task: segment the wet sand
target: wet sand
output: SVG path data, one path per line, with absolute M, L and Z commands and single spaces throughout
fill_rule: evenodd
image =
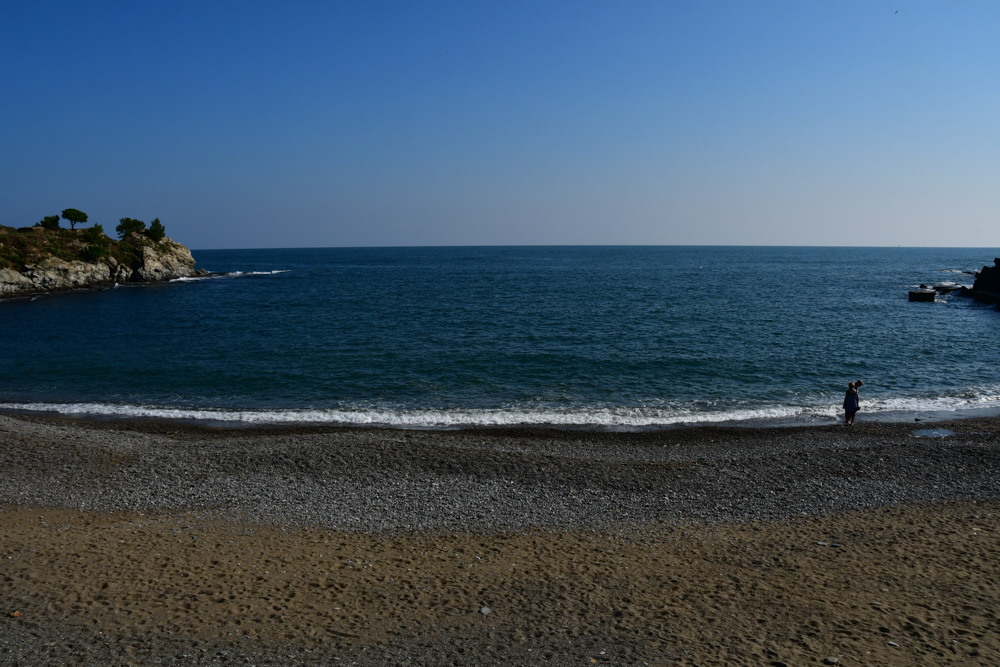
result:
M 214 432 L 165 424 L 94 425 L 2 418 L 0 442 L 4 447 L 0 502 L 0 663 L 7 664 L 818 664 L 830 657 L 842 664 L 998 664 L 1000 592 L 998 514 L 996 420 L 953 422 L 956 438 L 913 438 L 912 426 L 870 427 L 867 431 L 687 429 L 657 437 L 535 433 L 416 434 L 408 445 L 402 432 Z M 237 449 L 244 468 L 267 447 L 276 462 L 296 451 L 308 459 L 310 438 L 321 438 L 324 448 L 354 449 L 356 458 L 337 459 L 349 477 L 376 463 L 388 467 L 364 482 L 376 488 L 380 473 L 407 479 L 410 490 L 424 482 L 446 502 L 460 502 L 453 477 L 489 488 L 484 470 L 498 467 L 510 476 L 513 457 L 542 478 L 550 493 L 540 526 L 508 518 L 433 523 L 420 528 L 384 516 L 383 529 L 374 517 L 402 512 L 388 497 L 372 505 L 357 529 L 346 529 L 336 517 L 285 508 L 280 496 L 224 505 L 225 495 L 191 495 L 188 507 L 175 507 L 169 489 L 156 487 L 98 502 L 72 486 L 77 483 L 103 489 L 155 472 L 169 478 L 171 463 L 151 457 L 166 437 L 195 449 L 189 461 L 179 448 L 170 458 L 202 484 L 220 478 L 210 452 Z M 746 498 L 754 487 L 786 494 L 784 516 L 759 503 L 760 520 L 733 505 L 712 516 L 680 516 L 700 503 L 629 511 L 629 496 L 640 509 L 666 488 L 685 484 L 693 474 L 708 488 L 720 480 Z M 886 485 L 842 485 L 835 493 L 861 502 L 833 512 L 811 466 L 832 467 L 831 478 L 842 478 L 842 463 L 897 457 L 917 460 Z M 600 520 L 581 519 L 576 497 L 583 483 L 595 484 L 608 499 L 587 501 Z M 733 475 L 761 457 L 783 476 Z M 567 466 L 573 488 L 562 489 L 545 475 L 546 466 Z M 880 493 L 923 480 L 931 497 Z M 350 491 L 329 471 L 314 474 L 334 493 Z M 495 514 L 519 514 L 523 508 L 495 495 Z M 651 466 L 665 486 L 642 490 L 655 483 L 640 473 Z M 128 510 L 114 504 L 139 498 L 143 507 Z M 337 510 L 305 493 L 322 513 Z M 532 480 L 506 480 L 519 493 Z M 391 465 L 405 448 L 408 468 Z M 817 503 L 803 511 L 802 499 L 814 496 Z M 389 458 L 367 459 L 375 449 Z

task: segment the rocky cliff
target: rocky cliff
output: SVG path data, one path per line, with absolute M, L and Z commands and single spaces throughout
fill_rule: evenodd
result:
M 1000 295 L 1000 258 L 995 258 L 994 262 L 994 266 L 984 266 L 982 270 L 977 274 L 972 290 L 976 292 L 985 292 Z
M 48 230 L 37 227 L 16 229 L 0 226 L 0 297 L 18 296 L 41 292 L 108 286 L 118 283 L 155 282 L 203 274 L 195 269 L 195 262 L 188 248 L 167 238 L 156 241 L 135 232 L 119 242 L 104 237 L 95 240 L 84 235 L 86 230 Z
M 984 266 L 977 274 L 973 285 L 971 289 L 963 288 L 961 293 L 974 299 L 988 303 L 1000 304 L 1000 258 L 995 258 L 994 262 L 994 266 Z

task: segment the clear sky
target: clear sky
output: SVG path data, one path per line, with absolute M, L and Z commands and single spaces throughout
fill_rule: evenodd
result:
M 691 244 L 1000 246 L 1000 2 L 831 1 L 568 2 L 170 2 L 4 2 L 0 20 L 0 224 L 26 226 L 68 207 L 81 208 L 110 232 L 120 217 L 161 218 L 169 235 L 193 248 L 418 245 L 556 244 Z

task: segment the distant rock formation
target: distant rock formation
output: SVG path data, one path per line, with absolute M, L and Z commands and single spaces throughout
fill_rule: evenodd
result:
M 973 291 L 990 292 L 996 294 L 1000 293 L 1000 258 L 995 258 L 994 262 L 994 266 L 984 266 L 975 279 L 973 287 Z
M 962 294 L 984 302 L 1000 304 L 1000 258 L 995 258 L 994 262 L 994 266 L 984 266 L 982 270 L 977 273 L 974 283 L 971 289 L 963 289 Z
M 83 230 L 45 230 L 39 227 L 16 229 L 0 226 L 0 297 L 20 296 L 43 292 L 110 286 L 117 283 L 157 282 L 206 274 L 195 269 L 195 262 L 188 248 L 167 238 L 157 241 L 133 232 L 120 242 L 104 238 L 97 247 L 83 236 Z

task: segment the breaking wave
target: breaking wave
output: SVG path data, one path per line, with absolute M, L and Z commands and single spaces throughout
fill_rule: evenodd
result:
M 826 423 L 839 420 L 842 413 L 839 404 L 773 406 L 765 408 L 738 408 L 711 410 L 691 408 L 633 408 L 621 407 L 565 408 L 525 407 L 478 409 L 313 408 L 273 409 L 236 409 L 101 403 L 12 403 L 0 403 L 0 410 L 7 411 L 46 413 L 84 417 L 165 419 L 238 424 L 319 424 L 406 428 L 443 428 L 521 426 L 546 426 L 606 429 L 634 429 L 703 424 L 759 425 L 763 424 Z M 1000 393 L 981 394 L 973 392 L 964 396 L 880 398 L 862 400 L 862 414 L 884 419 L 907 418 L 915 414 L 943 414 L 979 409 L 1000 409 Z
M 227 278 L 235 278 L 247 276 L 254 276 L 273 275 L 292 272 L 290 270 L 274 270 L 270 271 L 251 271 L 245 272 L 241 271 L 237 271 L 221 273 L 215 273 L 203 276 L 181 277 L 170 280 L 170 282 L 194 282 L 208 280 Z

